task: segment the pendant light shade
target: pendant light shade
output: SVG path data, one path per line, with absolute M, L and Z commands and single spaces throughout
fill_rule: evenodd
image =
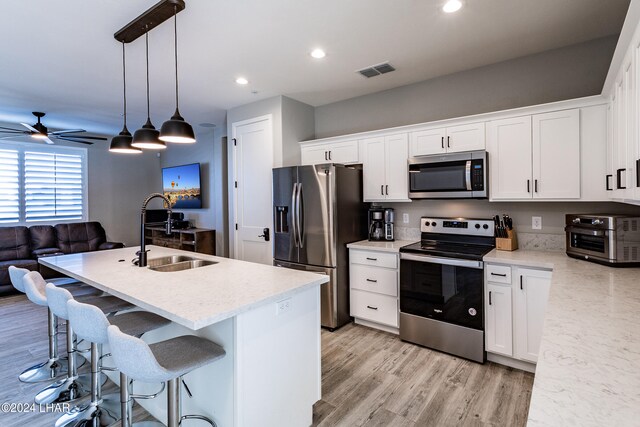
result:
M 146 48 L 146 71 L 147 117 L 146 123 L 139 129 L 134 132 L 132 143 L 131 145 L 136 148 L 143 149 L 166 149 L 166 144 L 159 139 L 160 132 L 154 127 L 150 119 L 150 106 L 149 83 L 149 53 L 148 32 L 148 28 L 145 34 Z
M 195 143 L 196 141 L 194 132 L 192 126 L 186 122 L 179 112 L 178 83 L 177 35 L 177 7 L 174 6 L 174 48 L 175 70 L 175 80 L 176 108 L 174 115 L 168 121 L 164 122 L 161 128 L 159 138 L 161 141 L 177 143 Z
M 141 150 L 132 146 L 132 137 L 126 126 L 126 72 L 125 49 L 124 41 L 122 44 L 123 62 L 123 112 L 124 122 L 122 131 L 116 136 L 112 138 L 109 150 L 110 152 L 132 154 L 141 153 Z

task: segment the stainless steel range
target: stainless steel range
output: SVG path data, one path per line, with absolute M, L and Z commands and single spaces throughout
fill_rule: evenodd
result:
M 400 248 L 400 339 L 483 363 L 485 361 L 484 340 L 483 290 L 484 280 L 482 257 L 495 247 L 494 221 L 456 218 L 423 218 L 421 220 L 421 242 Z

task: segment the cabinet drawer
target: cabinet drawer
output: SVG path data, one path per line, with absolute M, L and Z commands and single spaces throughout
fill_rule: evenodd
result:
M 363 265 L 359 264 L 352 264 L 350 267 L 350 285 L 351 289 L 356 289 L 378 293 L 396 297 L 398 289 L 398 281 L 397 270 Z
M 386 253 L 370 251 L 356 250 L 352 249 L 350 252 L 350 262 L 356 264 L 362 264 L 366 265 L 390 268 L 398 268 L 397 254 L 393 253 Z
M 485 269 L 486 273 L 486 280 L 489 282 L 500 283 L 511 284 L 511 267 L 507 266 L 487 264 Z
M 350 297 L 350 312 L 351 316 L 361 319 L 366 320 L 394 327 L 398 327 L 398 315 L 397 298 L 395 297 L 357 290 L 351 290 Z

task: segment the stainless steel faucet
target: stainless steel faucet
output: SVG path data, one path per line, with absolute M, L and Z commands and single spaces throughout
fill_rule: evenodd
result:
M 166 226 L 166 234 L 171 234 L 172 230 L 171 225 L 172 220 L 171 219 L 172 214 L 171 203 L 167 197 L 160 193 L 153 193 L 146 198 L 142 204 L 141 215 L 140 250 L 136 253 L 138 256 L 138 267 L 147 267 L 147 252 L 145 242 L 145 233 L 146 211 L 148 203 L 155 198 L 162 198 L 168 207 L 168 216 Z

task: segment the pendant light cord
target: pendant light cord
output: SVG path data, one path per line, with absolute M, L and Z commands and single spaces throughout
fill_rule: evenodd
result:
M 126 65 L 125 48 L 125 44 L 126 43 L 122 42 L 123 74 L 123 106 L 124 124 L 124 128 L 126 128 L 126 124 L 127 114 L 126 110 L 127 106 L 126 97 Z
M 177 6 L 174 5 L 174 50 L 175 68 L 175 72 L 176 80 L 175 84 L 176 88 L 176 110 L 178 110 L 178 60 L 177 37 Z
M 146 80 L 147 102 L 147 107 L 148 119 L 150 122 L 150 100 L 149 77 L 149 51 L 148 30 L 148 26 L 146 26 L 145 38 L 146 44 Z

